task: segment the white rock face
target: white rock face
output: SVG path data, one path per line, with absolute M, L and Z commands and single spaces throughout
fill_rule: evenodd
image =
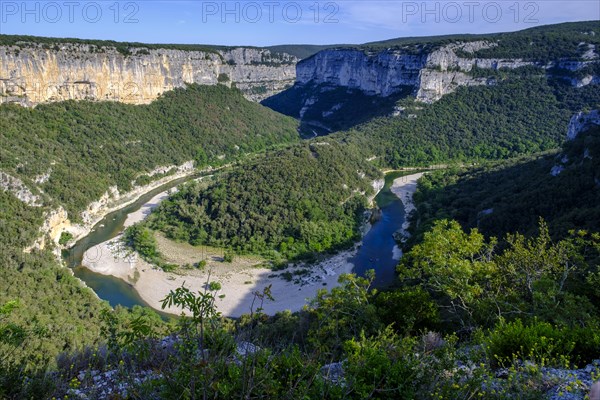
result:
M 300 85 L 309 84 L 325 84 L 333 86 L 341 86 L 353 89 L 358 89 L 370 95 L 387 96 L 397 92 L 404 86 L 414 86 L 418 84 L 420 71 L 426 64 L 426 55 L 416 55 L 404 54 L 400 51 L 393 50 L 369 53 L 359 50 L 344 49 L 340 50 L 325 50 L 297 64 L 297 78 L 296 83 Z
M 497 44 L 483 41 L 450 44 L 432 52 L 427 57 L 426 69 L 421 70 L 419 84 L 416 90 L 416 99 L 426 103 L 431 103 L 438 100 L 446 94 L 451 93 L 461 86 L 488 85 L 493 85 L 496 81 L 485 78 L 475 78 L 467 74 L 474 68 L 497 70 L 501 68 L 513 69 L 537 64 L 519 59 L 475 58 L 465 58 L 457 56 L 457 51 L 472 53 L 479 50 L 492 47 Z
M 3 191 L 7 191 L 13 194 L 17 198 L 26 204 L 33 207 L 39 207 L 43 205 L 42 199 L 38 196 L 33 194 L 29 188 L 19 179 L 0 171 L 0 187 Z
M 600 110 L 595 110 L 586 113 L 581 111 L 571 117 L 567 131 L 567 140 L 573 140 L 581 133 L 593 126 L 600 126 Z M 568 155 L 560 154 L 557 158 L 557 163 L 551 168 L 550 173 L 553 176 L 558 176 L 567 166 L 570 161 Z M 592 158 L 589 153 L 589 149 L 585 148 L 582 157 L 585 158 Z
M 568 128 L 567 133 L 567 139 L 572 140 L 576 138 L 579 133 L 589 128 L 594 125 L 600 125 L 600 110 L 594 110 L 588 113 L 580 112 L 571 117 Z
M 132 203 L 145 193 L 155 188 L 165 184 L 173 180 L 188 176 L 194 172 L 194 165 L 193 161 L 188 161 L 179 166 L 158 167 L 152 172 L 168 171 L 174 168 L 176 169 L 175 173 L 161 178 L 152 182 L 147 185 L 134 187 L 131 191 L 121 194 L 116 186 L 110 187 L 108 191 L 102 195 L 100 199 L 89 204 L 87 208 L 80 214 L 82 222 L 75 224 L 71 221 L 66 210 L 62 207 L 45 213 L 44 218 L 45 221 L 39 230 L 40 235 L 32 245 L 28 247 L 25 251 L 31 251 L 35 249 L 44 249 L 47 243 L 47 239 L 57 244 L 63 232 L 69 232 L 73 237 L 73 241 L 78 240 L 88 234 L 96 223 L 97 223 L 107 214 L 120 208 Z M 0 171 L 0 183 L 3 177 L 8 175 Z M 58 251 L 57 257 L 61 256 Z
M 52 47 L 29 43 L 21 46 L 0 46 L 0 102 L 14 102 L 28 106 L 49 102 L 65 100 L 108 100 L 136 104 L 149 103 L 163 93 L 174 88 L 182 87 L 187 83 L 213 85 L 219 82 L 230 85 L 234 83 L 250 100 L 259 101 L 282 90 L 294 83 L 297 58 L 286 54 L 276 55 L 265 49 L 237 48 L 215 52 L 189 51 L 165 49 L 148 50 L 131 48 L 131 55 L 125 55 L 113 48 L 82 44 L 60 44 Z
M 493 84 L 487 78 L 472 78 L 467 73 L 475 67 L 488 69 L 515 68 L 535 64 L 519 60 L 464 58 L 457 56 L 456 51 L 460 50 L 470 53 L 496 45 L 491 43 L 481 41 L 446 45 L 430 53 L 413 54 L 402 50 L 386 50 L 379 52 L 368 52 L 353 49 L 325 50 L 308 59 L 300 61 L 297 65 L 297 85 L 320 85 L 339 86 L 360 90 L 367 94 L 385 97 L 398 92 L 409 86 L 413 87 L 417 99 L 427 103 L 438 100 L 444 95 L 452 92 L 461 86 Z
M 416 99 L 425 103 L 431 103 L 440 99 L 446 94 L 453 92 L 460 86 L 467 86 L 484 85 L 489 81 L 485 78 L 474 78 L 469 76 L 463 72 L 457 71 L 439 71 L 427 69 L 421 72 L 419 85 L 416 94 Z

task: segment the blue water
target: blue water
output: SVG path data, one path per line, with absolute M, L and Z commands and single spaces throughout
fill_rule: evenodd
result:
M 391 285 L 395 279 L 395 272 L 398 261 L 393 259 L 393 249 L 396 243 L 392 235 L 396 231 L 401 227 L 405 219 L 405 214 L 402 202 L 390 190 L 393 180 L 401 176 L 409 174 L 402 172 L 393 172 L 386 175 L 385 180 L 385 186 L 375 198 L 376 204 L 382 211 L 381 219 L 373 224 L 370 230 L 363 238 L 363 242 L 356 255 L 351 261 L 354 265 L 354 272 L 358 275 L 363 276 L 367 271 L 371 269 L 375 270 L 375 280 L 372 286 L 380 288 Z

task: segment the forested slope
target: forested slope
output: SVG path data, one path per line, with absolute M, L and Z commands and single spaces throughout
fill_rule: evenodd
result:
M 596 85 L 579 88 L 574 88 L 558 80 L 548 82 L 545 78 L 536 74 L 534 69 L 522 75 L 518 74 L 494 86 L 462 88 L 431 105 L 423 105 L 407 99 L 402 103 L 405 109 L 400 117 L 379 118 L 358 127 L 347 135 L 349 142 L 353 142 L 362 147 L 371 147 L 380 158 L 380 165 L 394 167 L 439 164 L 451 162 L 469 162 L 487 159 L 503 159 L 555 148 L 562 142 L 571 115 L 585 108 L 592 108 L 600 103 L 600 91 Z
M 204 86 L 192 85 L 184 89 L 179 89 L 166 93 L 158 100 L 148 105 L 135 106 L 111 102 L 78 102 L 72 101 L 43 105 L 31 109 L 10 105 L 0 106 L 0 170 L 22 180 L 31 188 L 38 188 L 49 196 L 48 201 L 63 205 L 74 220 L 78 217 L 77 213 L 104 194 L 110 186 L 116 185 L 121 192 L 129 190 L 138 176 L 151 171 L 158 166 L 179 165 L 194 159 L 197 167 L 221 165 L 241 158 L 246 154 L 264 150 L 268 147 L 297 140 L 296 122 L 254 103 L 245 100 L 239 91 L 221 86 Z M 40 183 L 33 182 L 46 174 L 50 175 Z
M 456 220 L 466 228 L 478 227 L 483 234 L 501 237 L 507 232 L 519 232 L 530 235 L 536 232 L 540 217 L 545 220 L 555 238 L 567 237 L 569 231 L 575 229 L 585 229 L 591 232 L 600 231 L 600 190 L 598 186 L 600 166 L 600 128 L 595 128 L 579 135 L 575 140 L 566 142 L 561 152 L 516 159 L 498 163 L 490 163 L 474 168 L 440 171 L 429 174 L 421 180 L 415 198 L 417 210 L 414 221 L 418 236 L 430 228 L 434 220 L 446 218 Z M 563 172 L 551 174 L 553 167 L 561 165 L 561 160 L 568 160 Z
M 549 81 L 538 69 L 527 68 L 510 74 L 495 86 L 462 88 L 429 106 L 407 99 L 400 102 L 405 110 L 398 116 L 374 119 L 351 131 L 332 134 L 322 139 L 312 139 L 303 151 L 304 158 L 298 156 L 298 149 L 269 155 L 250 167 L 240 166 L 221 183 L 206 191 L 191 190 L 178 194 L 155 213 L 153 227 L 162 230 L 174 239 L 220 246 L 231 246 L 239 251 L 260 252 L 275 250 L 285 257 L 326 250 L 352 237 L 349 233 L 350 222 L 327 233 L 337 214 L 349 218 L 354 214 L 334 206 L 341 193 L 348 192 L 341 185 L 354 188 L 352 174 L 331 174 L 325 171 L 347 169 L 366 164 L 365 159 L 371 159 L 370 163 L 381 168 L 422 166 L 453 163 L 468 163 L 509 158 L 556 148 L 562 142 L 570 118 L 577 111 L 600 103 L 600 93 L 594 85 L 577 89 L 556 79 Z M 315 146 L 329 141 L 340 144 L 333 148 L 339 153 L 329 161 L 333 153 L 312 159 L 306 156 L 310 148 L 320 154 L 324 148 Z M 318 212 L 303 209 L 299 197 L 308 199 Z M 311 239 L 306 228 L 318 222 L 317 234 Z M 354 213 L 355 226 L 360 223 L 360 213 Z M 340 238 L 330 239 L 337 230 Z M 362 161 L 348 155 L 361 155 Z M 306 172 L 314 170 L 309 180 Z

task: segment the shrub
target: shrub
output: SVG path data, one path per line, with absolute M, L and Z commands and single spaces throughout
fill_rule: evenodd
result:
M 234 253 L 231 249 L 227 249 L 224 251 L 223 260 L 223 261 L 229 263 L 233 262 L 234 257 Z
M 512 322 L 506 322 L 502 320 L 491 330 L 483 341 L 487 354 L 493 364 L 500 365 L 508 365 L 516 358 L 523 360 L 529 360 L 543 364 L 563 365 L 569 362 L 576 343 L 570 337 L 568 328 L 558 328 L 546 322 L 541 322 L 536 319 L 526 325 L 518 319 Z
M 159 253 L 157 249 L 157 242 L 151 230 L 139 224 L 136 224 L 126 229 L 124 236 L 126 244 L 134 249 L 141 255 L 143 259 L 151 263 L 156 263 L 159 257 Z
M 62 232 L 59 240 L 59 244 L 62 246 L 66 245 L 69 241 L 73 239 L 73 235 L 71 233 L 67 232 Z
M 373 302 L 377 307 L 377 312 L 382 322 L 386 325 L 393 324 L 394 329 L 401 333 L 415 332 L 424 329 L 435 329 L 439 324 L 439 314 L 437 305 L 432 300 L 428 292 L 419 287 L 416 287 L 378 293 Z

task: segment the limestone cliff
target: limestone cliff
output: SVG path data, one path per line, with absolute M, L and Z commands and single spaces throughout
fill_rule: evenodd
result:
M 318 85 L 323 84 L 334 86 L 341 86 L 353 89 L 358 89 L 370 95 L 387 96 L 391 95 L 402 87 L 418 85 L 420 71 L 425 67 L 427 60 L 427 55 L 418 55 L 404 54 L 400 51 L 390 50 L 379 52 L 366 52 L 356 49 L 341 49 L 339 50 L 324 50 L 309 58 L 298 63 L 296 83 L 300 85 L 314 84 Z
M 582 133 L 589 130 L 594 127 L 600 127 L 600 110 L 592 110 L 588 112 L 581 111 L 573 115 L 570 120 L 567 131 L 567 142 L 574 141 Z M 557 155 L 555 165 L 551 168 L 550 173 L 553 176 L 557 176 L 570 165 L 578 164 L 583 160 L 587 158 L 592 158 L 589 150 L 586 146 L 583 151 L 578 154 L 568 154 L 564 151 Z M 600 185 L 600 181 L 596 181 L 596 185 Z
M 572 140 L 576 138 L 578 134 L 588 129 L 593 126 L 600 126 L 600 110 L 593 110 L 589 112 L 584 112 L 582 111 L 572 116 L 568 126 L 567 135 L 567 140 Z
M 309 59 L 300 61 L 297 65 L 297 85 L 322 84 L 333 86 L 341 86 L 351 89 L 358 89 L 369 95 L 388 96 L 408 85 L 414 87 L 414 94 L 419 101 L 432 102 L 438 100 L 444 95 L 452 92 L 459 86 L 494 84 L 493 80 L 475 77 L 470 73 L 474 68 L 491 70 L 506 69 L 514 69 L 526 66 L 535 66 L 547 69 L 554 67 L 570 71 L 579 71 L 598 60 L 595 48 L 590 49 L 587 59 L 582 61 L 570 61 L 556 60 L 556 62 L 546 63 L 516 59 L 488 58 L 479 58 L 472 56 L 476 51 L 496 46 L 493 42 L 481 41 L 461 42 L 444 45 L 432 51 L 423 50 L 415 54 L 414 49 L 388 49 L 380 51 L 369 51 L 358 49 L 334 49 L 321 51 Z M 578 80 L 579 86 L 595 82 L 599 78 L 592 76 Z
M 129 48 L 127 55 L 112 47 L 101 47 L 91 44 L 76 44 L 62 43 L 52 46 L 30 43 L 0 47 L 0 103 L 13 102 L 28 106 L 46 102 L 66 100 L 109 100 L 137 104 L 149 103 L 162 93 L 189 83 L 212 85 L 219 83 L 230 85 L 235 84 L 250 100 L 259 101 L 280 91 L 293 84 L 297 59 L 293 56 L 281 53 L 271 53 L 268 49 L 246 48 L 208 51 L 191 51 L 168 49 Z
M 307 137 L 347 129 L 370 118 L 383 115 L 401 115 L 396 106 L 397 100 L 408 95 L 423 103 L 432 103 L 462 86 L 495 85 L 502 75 L 496 72 L 531 66 L 538 68 L 550 78 L 565 79 L 576 87 L 600 83 L 600 58 L 593 44 L 579 43 L 578 48 L 585 47 L 585 53 L 578 59 L 571 58 L 535 61 L 518 58 L 504 58 L 480 57 L 481 52 L 498 46 L 498 42 L 490 40 L 460 41 L 434 45 L 419 44 L 380 49 L 376 47 L 325 49 L 296 64 L 296 84 L 291 88 L 262 102 L 277 111 L 301 119 L 301 130 Z M 339 123 L 345 120 L 346 125 Z

